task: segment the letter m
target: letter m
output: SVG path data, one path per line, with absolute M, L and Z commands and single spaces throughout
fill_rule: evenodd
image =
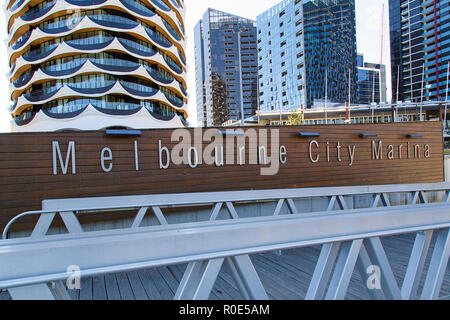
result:
M 55 141 L 54 140 L 52 144 L 53 146 L 53 173 L 54 175 L 58 175 L 58 166 L 57 162 L 59 159 L 59 163 L 62 169 L 63 174 L 66 175 L 68 171 L 69 165 L 70 160 L 71 160 L 72 166 L 72 174 L 76 174 L 76 167 L 75 146 L 75 142 L 71 141 L 69 143 L 66 157 L 65 162 L 63 162 L 63 158 L 61 152 L 60 145 L 59 147 L 59 142 Z
M 372 141 L 372 159 L 375 160 L 381 160 L 383 159 L 382 150 L 382 141 L 379 141 L 378 143 L 378 147 L 377 149 L 377 145 L 375 141 Z

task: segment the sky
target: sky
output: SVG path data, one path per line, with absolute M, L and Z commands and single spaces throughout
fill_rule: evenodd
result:
M 190 116 L 189 120 L 194 126 L 196 119 L 195 73 L 194 50 L 194 37 L 193 30 L 195 25 L 202 17 L 204 13 L 208 8 L 212 8 L 227 12 L 247 18 L 255 20 L 258 15 L 266 10 L 282 1 L 279 0 L 185 0 L 186 12 L 186 19 L 185 23 L 187 48 L 188 79 L 187 83 L 188 87 L 189 101 L 188 105 Z M 388 0 L 356 0 L 356 12 L 357 46 L 358 53 L 363 53 L 367 62 L 379 63 L 381 59 L 381 37 L 382 11 L 383 2 L 385 5 L 384 16 L 384 28 L 383 63 L 386 64 L 387 72 L 388 100 L 391 100 L 390 57 Z M 7 75 L 9 69 L 6 46 L 6 41 L 0 44 L 0 97 L 3 102 L 0 107 L 0 132 L 8 132 L 10 129 L 9 123 L 11 119 L 7 109 L 12 103 L 9 96 L 9 83 Z M 5 16 L 3 10 L 0 10 L 0 37 L 3 41 L 7 39 Z

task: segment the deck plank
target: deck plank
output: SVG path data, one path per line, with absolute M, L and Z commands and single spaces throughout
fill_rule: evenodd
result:
M 90 278 L 82 278 L 81 281 L 81 287 L 80 296 L 80 300 L 91 300 L 93 299 L 92 280 L 94 279 Z
M 121 300 L 121 298 L 116 278 L 114 274 L 109 274 L 105 275 L 105 288 L 106 286 L 107 296 L 108 300 Z
M 147 300 L 149 299 L 148 295 L 147 295 L 143 285 L 137 271 L 132 271 L 127 273 L 128 279 L 132 289 L 134 295 L 137 301 L 138 300 Z
M 175 272 L 177 276 L 176 276 L 178 283 L 180 282 L 184 274 L 187 265 L 182 265 L 184 266 L 176 265 L 178 266 L 173 266 L 177 269 Z M 209 299 L 212 300 L 220 300 L 219 295 L 217 295 L 217 292 L 213 289 L 210 295 Z M 216 283 L 217 285 L 217 280 Z
M 234 296 L 228 293 L 228 289 L 225 289 L 225 285 L 226 286 L 227 286 L 226 282 L 224 282 L 219 276 L 213 288 L 212 292 L 217 298 L 217 300 L 237 300 Z
M 175 278 L 178 283 L 180 283 L 184 274 L 187 265 L 183 264 L 184 265 L 176 265 L 168 266 L 169 271 L 170 271 Z
M 162 277 L 160 273 L 154 268 L 152 268 L 145 271 L 149 274 L 148 275 L 152 280 L 160 295 L 162 300 L 172 300 L 174 296 L 173 292 L 172 291 L 168 286 L 166 282 Z
M 259 272 L 261 268 L 265 270 L 262 272 L 267 272 L 271 274 L 274 280 L 278 283 L 280 287 L 285 287 L 299 295 L 299 299 L 304 299 L 307 288 L 305 285 L 302 285 L 299 278 L 293 278 L 288 274 L 281 268 L 267 259 L 266 259 L 257 256 L 252 258 L 253 259 L 257 272 Z
M 121 300 L 135 300 L 135 297 L 126 273 L 122 272 L 120 273 L 115 274 L 117 281 L 121 298 L 123 299 Z
M 107 300 L 107 295 L 105 283 L 105 277 L 103 276 L 97 276 L 93 278 L 93 300 Z
M 290 277 L 299 281 L 308 287 L 311 279 L 311 275 L 306 273 L 302 270 L 291 265 L 285 261 L 286 255 L 282 256 L 276 256 L 273 254 L 266 254 L 262 255 L 256 256 L 257 259 L 265 259 L 269 263 L 273 264 L 273 267 L 279 270 L 279 272 L 283 272 Z
M 138 273 L 140 279 L 146 293 L 150 300 L 163 300 L 163 299 L 158 289 L 151 278 L 149 273 L 148 270 L 139 270 Z
M 71 300 L 79 300 L 80 294 L 80 290 L 67 290 L 67 291 L 69 295 Z
M 243 294 L 240 292 L 237 284 L 232 276 L 228 266 L 226 265 L 225 265 L 219 274 L 218 281 L 220 281 L 222 286 L 227 292 L 229 294 L 233 296 L 233 300 L 243 300 L 244 298 Z M 270 299 L 271 299 L 275 300 L 273 296 L 272 297 L 270 291 L 268 294 Z
M 171 291 L 173 295 L 174 296 L 177 291 L 179 284 L 179 283 L 174 276 L 168 269 L 167 267 L 160 267 L 162 268 L 158 268 L 157 270 L 161 276 L 161 277 L 166 283 L 168 287 Z
M 263 265 L 256 263 L 255 268 L 260 278 L 263 285 L 267 292 L 271 292 L 272 296 L 277 300 L 297 300 L 302 299 L 300 295 L 297 291 L 291 287 L 293 286 L 287 286 L 283 285 L 284 281 L 277 275 L 272 272 Z
M 0 300 L 3 301 L 10 300 L 11 298 L 8 292 L 6 291 L 0 291 Z
M 217 278 L 216 283 L 216 284 L 213 290 L 214 294 L 216 294 L 219 299 L 228 300 L 241 300 L 244 298 L 243 297 L 239 290 L 235 287 L 229 284 L 222 276 L 222 274 L 226 271 L 221 271 L 221 272 Z

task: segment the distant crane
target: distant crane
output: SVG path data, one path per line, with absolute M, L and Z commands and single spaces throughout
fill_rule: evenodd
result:
M 383 58 L 384 42 L 384 38 L 385 20 L 385 4 L 383 3 L 382 7 L 382 11 L 381 28 L 381 50 L 380 61 L 380 65 L 383 64 Z

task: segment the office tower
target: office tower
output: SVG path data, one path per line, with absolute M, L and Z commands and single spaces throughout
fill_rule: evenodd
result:
M 423 99 L 437 101 L 445 99 L 446 80 L 448 63 L 450 59 L 450 0 L 413 0 L 390 0 L 390 24 L 392 60 L 392 75 L 393 99 L 399 101 L 406 101 L 419 102 Z
M 311 108 L 316 104 L 325 102 L 357 103 L 357 63 L 355 19 L 355 9 L 354 0 L 285 0 L 257 17 L 258 35 L 258 50 L 260 106 L 262 112 L 278 110 L 282 111 L 299 110 L 303 107 Z
M 358 55 L 358 98 L 359 104 L 368 104 L 386 102 L 387 98 L 386 77 L 386 69 L 385 65 L 365 62 L 363 55 Z
M 113 0 L 47 0 L 43 1 L 11 0 L 6 4 L 6 18 L 9 35 L 7 40 L 10 66 L 11 98 L 14 102 L 11 110 L 13 131 L 52 131 L 68 129 L 79 130 L 96 130 L 111 127 L 134 128 L 182 127 L 187 117 L 187 106 L 184 19 L 184 2 L 180 0 L 170 1 L 149 0 L 145 2 L 130 0 L 119 1 Z
M 194 30 L 196 73 L 197 103 L 197 120 L 199 126 L 220 126 L 225 122 L 231 120 L 242 120 L 242 108 L 244 112 L 244 118 L 253 116 L 257 109 L 257 60 L 256 27 L 255 21 L 247 19 L 213 9 L 208 9 L 196 26 Z M 224 108 L 225 101 L 226 111 Z
M 437 101 L 445 100 L 446 96 L 446 87 L 448 67 L 450 60 L 450 0 L 435 0 L 433 1 L 423 1 L 422 6 L 423 40 L 425 72 L 424 77 L 424 93 L 425 99 Z
M 422 77 L 423 65 L 423 40 L 422 17 L 422 0 L 413 1 L 405 0 L 389 0 L 390 20 L 391 57 L 392 79 L 392 94 L 394 101 L 417 101 L 421 96 Z

